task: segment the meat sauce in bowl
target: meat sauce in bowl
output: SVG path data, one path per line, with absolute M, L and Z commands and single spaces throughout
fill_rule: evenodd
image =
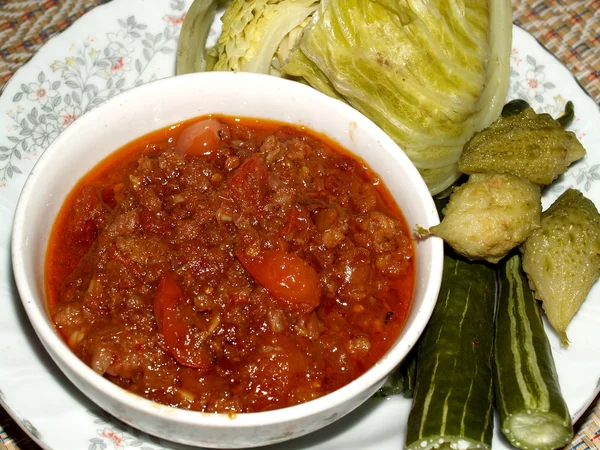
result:
M 95 371 L 125 389 L 162 404 L 206 412 L 235 413 L 258 412 L 291 406 L 326 395 L 356 379 L 382 357 L 399 335 L 409 311 L 414 289 L 415 249 L 406 222 L 389 193 L 366 164 L 322 136 L 305 129 L 269 121 L 216 116 L 199 118 L 151 133 L 118 150 L 83 178 L 65 201 L 51 233 L 46 260 L 46 287 L 50 316 L 70 349 Z

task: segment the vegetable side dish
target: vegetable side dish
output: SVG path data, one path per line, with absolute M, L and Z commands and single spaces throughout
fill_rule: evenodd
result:
M 493 372 L 494 402 L 500 421 L 500 430 L 512 446 L 523 449 L 552 450 L 568 444 L 574 434 L 571 417 L 561 391 L 550 344 L 542 321 L 540 300 L 549 321 L 565 347 L 569 344 L 565 330 L 600 275 L 598 260 L 600 253 L 600 216 L 593 202 L 577 190 L 569 188 L 543 213 L 539 190 L 565 172 L 570 164 L 585 156 L 585 150 L 572 132 L 564 130 L 574 117 L 574 105 L 567 101 L 564 115 L 555 120 L 547 114 L 536 114 L 524 100 L 514 100 L 505 105 L 500 119 L 474 136 L 466 145 L 458 166 L 470 176 L 462 184 L 455 186 L 449 197 L 437 199 L 436 204 L 443 217 L 441 224 L 419 232 L 423 235 L 435 234 L 447 241 L 445 270 L 438 306 L 416 350 L 416 369 L 401 367 L 392 378 L 405 395 L 410 394 L 411 381 L 416 378 L 407 439 L 408 448 L 432 449 L 438 448 L 485 449 L 492 447 L 488 431 L 489 419 L 481 410 L 493 406 L 490 396 L 473 394 L 479 400 L 471 407 L 465 402 L 451 403 L 461 395 L 464 380 L 475 374 L 482 382 L 490 379 L 487 369 L 488 358 L 458 357 L 445 361 L 446 354 L 466 355 L 479 349 L 482 342 L 493 342 Z M 470 313 L 471 304 L 485 305 L 487 297 L 480 284 L 482 270 L 498 277 L 483 284 L 489 288 L 497 287 L 495 318 L 484 320 L 485 327 L 477 327 L 484 313 Z M 463 322 L 479 334 L 471 340 L 448 339 L 456 330 L 438 330 L 440 323 L 458 323 L 457 330 L 462 332 Z M 464 312 L 459 321 L 451 316 L 454 310 Z M 448 285 L 456 295 L 444 295 Z M 385 386 L 387 392 L 396 387 Z M 436 413 L 442 409 L 441 419 Z
M 496 406 L 499 413 L 500 429 L 513 446 L 524 449 L 547 449 L 562 448 L 572 440 L 573 429 L 569 411 L 561 392 L 550 343 L 545 332 L 539 303 L 534 299 L 523 271 L 519 252 L 514 252 L 503 260 L 498 269 L 498 295 L 497 299 L 494 342 L 494 381 Z
M 600 275 L 598 260 L 600 253 L 600 216 L 593 202 L 574 189 L 569 189 L 547 210 L 542 213 L 540 188 L 551 183 L 572 164 L 585 156 L 586 151 L 573 132 L 564 129 L 574 119 L 574 105 L 567 101 L 565 114 L 555 120 L 548 114 L 537 114 L 523 99 L 508 103 L 503 109 L 502 117 L 475 135 L 466 145 L 459 161 L 459 168 L 470 176 L 464 184 L 454 187 L 444 211 L 444 217 L 441 224 L 419 232 L 424 236 L 434 234 L 441 237 L 458 253 L 469 259 L 497 263 L 514 248 L 520 246 L 524 256 L 522 264 L 535 297 L 541 301 L 551 324 L 560 336 L 564 346 L 568 345 L 566 328 Z
M 377 177 L 362 162 L 311 132 L 271 122 L 214 117 L 201 119 L 160 130 L 131 143 L 99 165 L 79 183 L 65 203 L 53 229 L 47 256 L 46 279 L 51 317 L 70 348 L 94 370 L 124 388 L 155 401 L 177 407 L 209 412 L 255 412 L 290 406 L 325 395 L 357 378 L 381 357 L 399 335 L 409 310 L 414 286 L 414 246 L 403 215 Z
M 473 260 L 480 259 L 495 263 L 501 259 L 514 247 L 524 242 L 531 233 L 540 226 L 541 202 L 540 187 L 525 179 L 506 173 L 489 174 L 485 173 L 477 173 L 470 176 L 467 182 L 455 187 L 444 210 L 444 218 L 440 224 L 430 228 L 430 232 L 442 238 L 453 247 L 456 252 Z

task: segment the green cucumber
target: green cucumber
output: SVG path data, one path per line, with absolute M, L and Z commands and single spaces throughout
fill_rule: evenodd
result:
M 412 398 L 416 377 L 416 346 L 408 354 L 397 368 L 393 371 L 384 384 L 374 395 L 375 398 L 382 398 L 394 395 L 401 395 L 407 398 Z
M 569 412 L 561 393 L 550 345 L 543 326 L 539 303 L 535 301 L 521 268 L 521 257 L 516 253 L 504 261 L 499 270 L 499 286 L 496 321 L 494 368 L 496 405 L 499 413 L 502 432 L 513 446 L 524 449 L 548 450 L 563 447 L 572 440 L 573 430 Z
M 416 383 L 412 408 L 409 415 L 406 445 L 409 450 L 426 450 L 434 448 L 473 449 L 490 449 L 493 429 L 493 398 L 492 365 L 494 307 L 496 288 L 496 270 L 481 262 L 469 262 L 446 255 L 444 259 L 444 270 L 441 289 L 436 306 L 418 347 Z

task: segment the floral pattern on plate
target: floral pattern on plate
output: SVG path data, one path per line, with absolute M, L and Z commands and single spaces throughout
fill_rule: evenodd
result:
M 81 115 L 121 92 L 155 79 L 156 75 L 153 71 L 153 62 L 159 54 L 175 53 L 180 29 L 185 16 L 185 1 L 175 0 L 170 3 L 172 12 L 163 16 L 165 27 L 157 33 L 148 32 L 148 24 L 139 23 L 133 15 L 115 20 L 115 30 L 106 33 L 107 43 L 98 47 L 95 38 L 89 35 L 82 45 L 72 47 L 70 52 L 60 59 L 55 60 L 46 71 L 39 72 L 36 79 L 21 84 L 18 92 L 13 95 L 12 100 L 15 106 L 7 112 L 9 122 L 5 130 L 9 144 L 0 146 L 0 187 L 5 187 L 14 176 L 24 174 L 19 162 L 24 159 L 36 159 L 59 134 Z
M 153 436 L 145 435 L 138 430 L 127 425 L 119 421 L 102 410 L 88 410 L 88 414 L 94 418 L 93 423 L 100 426 L 97 430 L 97 436 L 90 438 L 88 450 L 106 450 L 111 449 L 120 450 L 129 448 L 133 448 L 141 450 L 167 450 L 162 445 L 161 440 Z

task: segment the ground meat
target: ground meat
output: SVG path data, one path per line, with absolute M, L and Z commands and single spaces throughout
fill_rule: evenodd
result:
M 406 222 L 377 177 L 359 160 L 309 131 L 273 123 L 220 118 L 209 123 L 216 146 L 189 150 L 189 129 L 185 148 L 177 146 L 178 137 L 190 124 L 161 130 L 127 146 L 84 178 L 66 201 L 53 230 L 47 260 L 47 288 L 52 319 L 71 349 L 95 371 L 134 393 L 167 405 L 209 412 L 251 412 L 286 407 L 325 395 L 360 376 L 386 352 L 401 330 L 410 306 L 414 280 L 414 250 Z

